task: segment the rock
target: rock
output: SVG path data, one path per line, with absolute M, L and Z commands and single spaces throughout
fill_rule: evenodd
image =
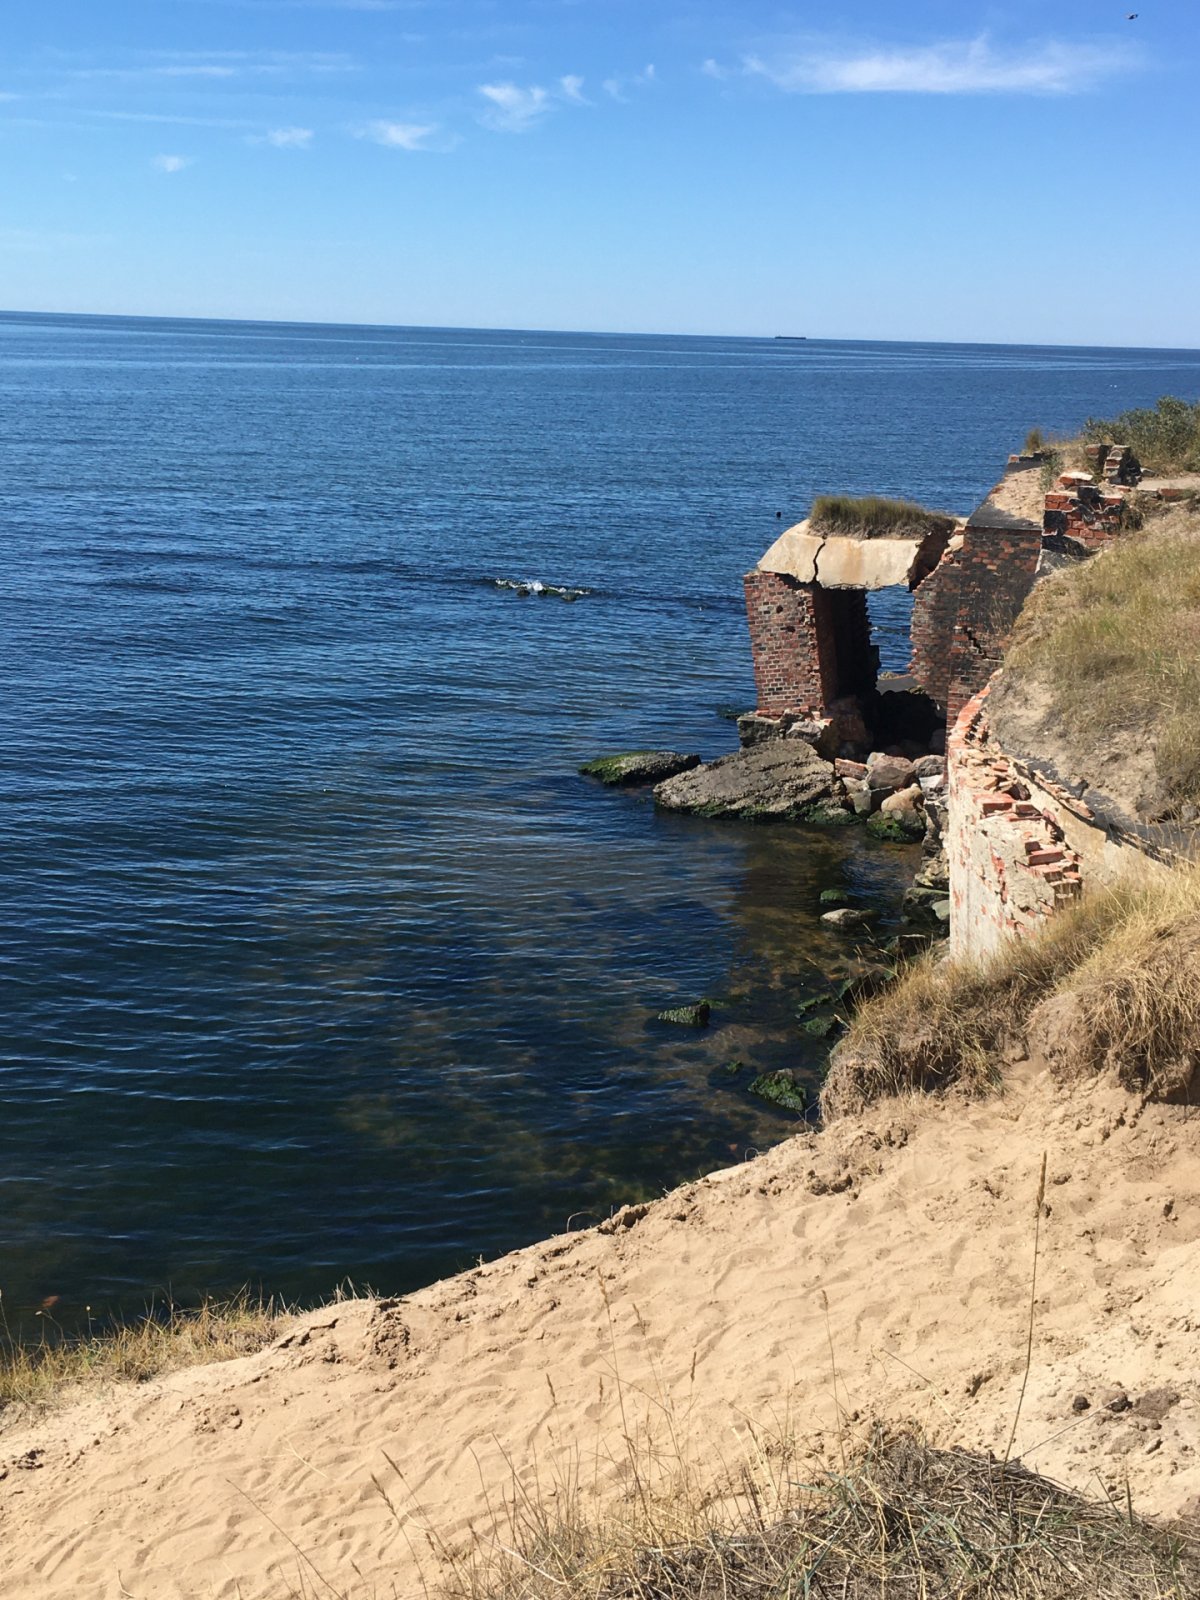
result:
M 838 735 L 832 719 L 807 718 L 794 713 L 786 713 L 777 717 L 755 711 L 742 714 L 737 719 L 739 741 L 743 748 L 750 748 L 766 740 L 783 737 L 799 739 L 814 748 L 823 758 L 832 760 L 837 751 Z
M 1087 1396 L 1081 1393 L 1075 1395 L 1072 1401 L 1071 1406 L 1072 1411 L 1076 1413 L 1082 1413 L 1090 1408 L 1090 1402 Z
M 913 763 L 915 777 L 918 782 L 928 779 L 942 779 L 945 775 L 945 761 L 942 755 L 926 755 Z
M 1146 1392 L 1140 1396 L 1133 1406 L 1133 1410 L 1140 1416 L 1160 1423 L 1170 1410 L 1179 1402 L 1181 1397 L 1179 1392 L 1168 1387 L 1161 1387 Z
M 1131 1403 L 1125 1391 L 1118 1387 L 1103 1390 L 1100 1397 L 1102 1405 L 1111 1412 L 1117 1414 L 1122 1413 L 1130 1408 Z
M 744 1068 L 743 1060 L 735 1059 L 724 1064 L 720 1069 L 723 1075 L 731 1078 L 740 1075 Z
M 869 784 L 865 780 L 843 780 L 843 785 L 846 791 L 848 801 L 856 816 L 863 818 L 870 816 L 875 807 L 878 796 L 871 790 Z
M 658 783 L 696 768 L 700 765 L 699 755 L 658 750 L 629 752 L 598 758 L 588 762 L 579 768 L 580 774 L 598 779 L 602 783 L 612 786 Z
M 834 908 L 845 906 L 850 898 L 845 890 L 837 888 L 831 888 L 820 891 L 819 902 L 823 907 Z
M 864 908 L 843 907 L 835 910 L 826 912 L 821 915 L 821 921 L 829 926 L 844 930 L 853 930 L 869 926 L 878 919 L 878 912 Z
M 867 777 L 867 769 L 865 763 L 843 758 L 837 758 L 834 763 L 835 772 L 838 777 L 860 781 L 865 781 Z
M 839 744 L 837 729 L 832 720 L 817 720 L 797 719 L 787 727 L 785 736 L 802 740 L 824 759 L 832 761 L 836 756 Z
M 952 905 L 950 899 L 943 899 L 933 903 L 930 911 L 940 924 L 949 924 L 952 913 Z
M 839 827 L 857 824 L 859 817 L 853 809 L 832 800 L 818 803 L 806 809 L 801 819 L 812 826 L 827 827 Z
M 698 1028 L 707 1027 L 711 1009 L 708 1001 L 703 1000 L 696 1003 L 665 1010 L 657 1015 L 657 1020 L 661 1022 Z
M 881 811 L 867 818 L 866 829 L 875 838 L 889 842 L 913 843 L 920 840 L 924 833 L 924 819 L 915 812 L 885 814 Z
M 739 742 L 743 748 L 748 748 L 770 738 L 780 737 L 784 730 L 784 724 L 781 718 L 770 717 L 757 712 L 748 712 L 736 717 Z
M 818 757 L 803 740 L 771 738 L 661 782 L 654 790 L 655 802 L 664 809 L 690 812 L 701 816 L 739 818 L 746 820 L 801 820 L 808 809 L 831 794 L 834 779 L 832 765 Z
M 834 1014 L 827 1014 L 810 1017 L 801 1023 L 801 1031 L 808 1035 L 823 1039 L 830 1038 L 844 1027 L 843 1019 Z
M 872 790 L 890 793 L 907 788 L 915 782 L 914 764 L 906 758 L 874 752 L 867 758 L 867 780 Z
M 797 1084 L 793 1073 L 787 1069 L 781 1069 L 760 1074 L 749 1085 L 750 1092 L 765 1100 L 784 1109 L 802 1113 L 806 1107 L 806 1097 L 804 1089 Z
M 898 977 L 895 967 L 873 962 L 864 965 L 845 979 L 838 989 L 838 998 L 853 1006 L 880 992 Z
M 904 816 L 909 813 L 917 813 L 923 811 L 924 795 L 919 783 L 915 783 L 888 796 L 882 800 L 879 809 L 881 814 L 888 815 Z M 924 817 L 920 817 L 920 828 L 922 835 L 925 830 Z

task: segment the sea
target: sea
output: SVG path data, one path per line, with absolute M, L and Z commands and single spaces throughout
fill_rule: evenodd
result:
M 16 1335 L 248 1287 L 303 1303 L 344 1285 L 399 1293 L 551 1232 L 580 1227 L 789 1136 L 798 1120 L 749 1093 L 754 1074 L 786 1066 L 815 1094 L 829 1045 L 800 1031 L 795 1011 L 805 986 L 846 968 L 848 945 L 819 922 L 819 892 L 832 886 L 894 918 L 914 849 L 874 843 L 858 831 L 731 825 L 657 814 L 645 792 L 609 792 L 576 771 L 584 760 L 618 750 L 662 746 L 713 757 L 737 746 L 733 715 L 755 703 L 740 577 L 819 491 L 873 492 L 969 512 L 1032 425 L 1058 431 L 1171 394 L 1200 397 L 1200 352 L 701 338 L 0 314 L 4 690 L 0 700 L 0 832 L 4 901 L 0 986 L 0 1313 Z M 873 618 L 885 666 L 907 663 L 907 595 L 888 591 Z M 658 1013 L 707 996 L 709 1029 L 672 1027 Z

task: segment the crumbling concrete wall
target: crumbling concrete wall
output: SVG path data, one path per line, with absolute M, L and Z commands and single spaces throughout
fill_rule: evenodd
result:
M 1183 858 L 1151 829 L 1098 816 L 1092 807 L 1030 764 L 1002 749 L 989 729 L 986 687 L 965 704 L 949 734 L 947 744 L 947 816 L 944 832 L 950 884 L 952 954 L 975 958 L 986 957 L 1010 937 L 1027 937 L 1084 894 L 1107 887 L 1134 872 L 1153 875 L 1171 870 Z

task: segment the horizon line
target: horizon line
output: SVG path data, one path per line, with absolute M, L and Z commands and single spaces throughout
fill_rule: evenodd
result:
M 1056 343 L 975 339 L 921 338 L 868 338 L 825 335 L 705 333 L 584 328 L 542 328 L 463 324 L 390 323 L 256 317 L 223 317 L 158 313 L 58 311 L 39 309 L 0 308 L 0 321 L 9 318 L 49 318 L 168 323 L 191 322 L 233 326 L 358 329 L 363 331 L 522 334 L 604 338 L 675 339 L 823 344 L 904 345 L 930 345 L 1006 349 L 1095 350 L 1142 350 L 1160 353 L 1200 353 L 1200 346 L 1170 345 Z

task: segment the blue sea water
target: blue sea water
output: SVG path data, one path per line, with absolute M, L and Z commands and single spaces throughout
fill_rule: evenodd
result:
M 1054 431 L 1171 393 L 1200 396 L 1197 352 L 797 342 L 219 323 L 0 315 L 6 688 L 0 704 L 0 816 L 6 913 L 0 964 L 0 1295 L 19 1321 L 52 1295 L 63 1309 L 133 1305 L 160 1289 L 181 1298 L 249 1283 L 304 1298 L 347 1278 L 393 1292 L 650 1193 L 786 1135 L 792 1123 L 746 1093 L 752 1070 L 789 1064 L 815 1084 L 825 1048 L 796 1029 L 796 989 L 846 954 L 816 919 L 821 887 L 895 902 L 912 853 L 837 833 L 724 826 L 656 815 L 645 795 L 606 793 L 575 772 L 594 753 L 653 744 L 717 754 L 736 743 L 727 712 L 754 703 L 739 577 L 818 491 L 879 492 L 969 511 L 1032 423 Z M 885 596 L 875 614 L 886 665 L 905 664 L 905 597 Z M 715 996 L 714 1027 L 692 1035 L 655 1022 L 659 1009 L 704 994 Z M 501 576 L 585 588 L 576 604 L 495 587 Z

